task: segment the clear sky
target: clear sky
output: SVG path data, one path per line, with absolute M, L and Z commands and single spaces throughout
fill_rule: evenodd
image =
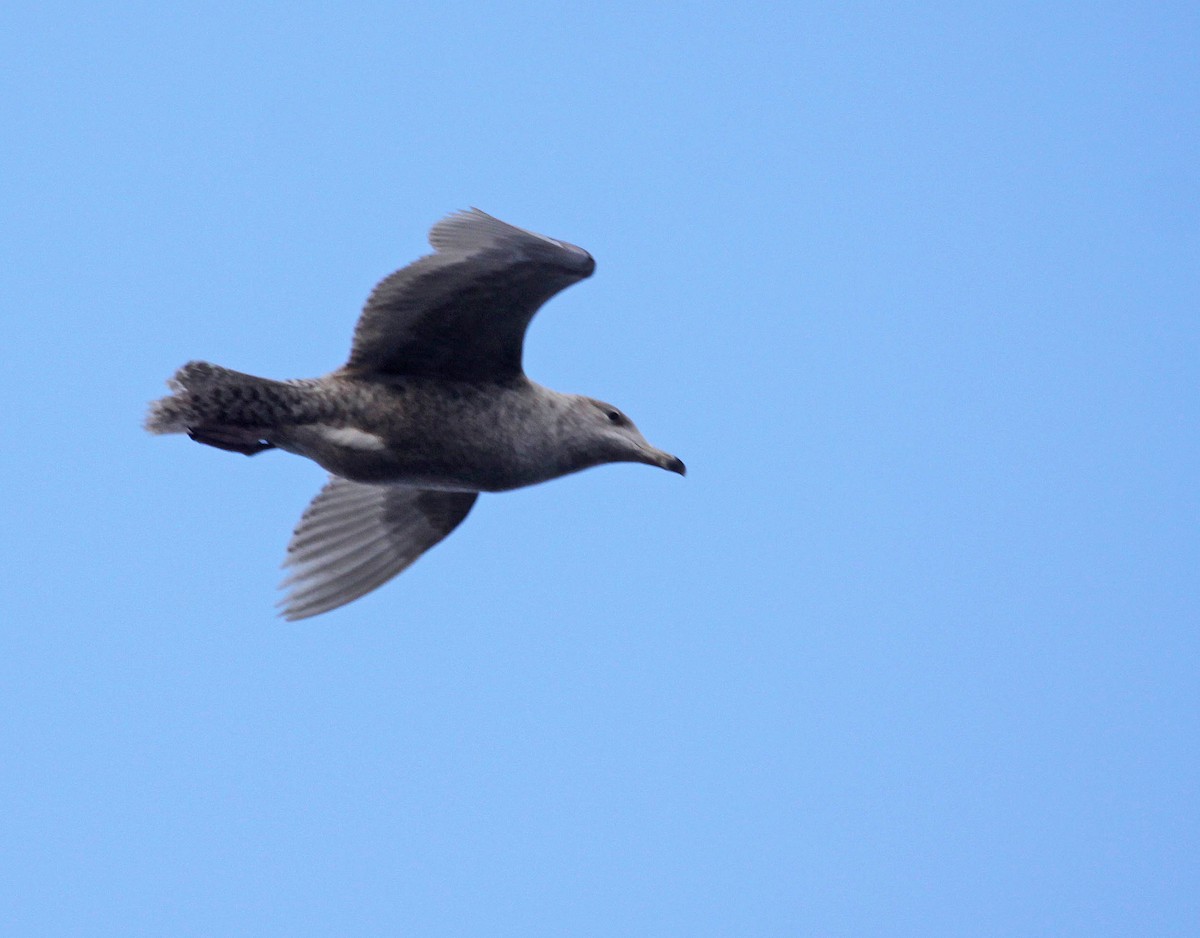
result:
M 0 565 L 0 930 L 9 935 L 496 935 L 529 936 L 1196 935 L 1200 929 L 1200 401 L 1200 11 L 1194 3 L 436 3 L 9 4 L 0 20 L 0 301 L 5 327 Z M 464 525 L 396 581 L 342 611 L 292 625 L 273 617 L 278 567 L 290 530 L 324 478 L 316 465 L 277 452 L 247 459 L 140 430 L 145 404 L 190 357 L 273 377 L 313 377 L 342 363 L 359 307 L 376 279 L 423 253 L 430 224 L 470 205 L 592 251 L 598 273 L 551 302 L 532 324 L 525 366 L 540 383 L 613 401 L 690 468 L 688 478 L 625 464 L 482 500 Z

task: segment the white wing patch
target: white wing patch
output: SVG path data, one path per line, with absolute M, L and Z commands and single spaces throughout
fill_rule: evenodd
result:
M 380 436 L 352 427 L 334 427 L 322 424 L 318 429 L 322 437 L 331 444 L 357 450 L 368 451 L 378 451 L 386 448 L 386 441 Z

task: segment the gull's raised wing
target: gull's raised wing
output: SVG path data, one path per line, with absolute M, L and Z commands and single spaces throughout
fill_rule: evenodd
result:
M 478 493 L 422 489 L 403 486 L 361 484 L 333 476 L 304 512 L 288 546 L 284 566 L 294 570 L 282 585 L 288 592 L 280 604 L 282 616 L 290 620 L 306 618 L 344 605 L 386 583 L 447 535 L 466 517 Z
M 522 375 L 522 348 L 525 331 L 533 315 L 551 296 L 594 272 L 594 260 L 584 249 L 506 224 L 474 208 L 448 216 L 433 227 L 428 238 L 435 251 L 385 278 L 374 288 L 356 327 L 351 354 L 343 370 L 357 375 L 416 375 L 466 381 L 508 382 Z

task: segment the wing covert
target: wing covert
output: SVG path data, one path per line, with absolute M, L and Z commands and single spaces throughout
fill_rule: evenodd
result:
M 361 375 L 376 374 L 417 375 L 467 381 L 508 382 L 522 375 L 522 349 L 525 330 L 536 311 L 552 296 L 594 272 L 594 259 L 581 248 L 515 227 L 474 209 L 450 215 L 434 226 L 428 238 L 436 251 L 386 277 L 373 289 L 356 327 L 351 354 L 344 370 Z

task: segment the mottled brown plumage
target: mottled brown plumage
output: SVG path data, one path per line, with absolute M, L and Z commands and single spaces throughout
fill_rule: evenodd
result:
M 356 328 L 347 365 L 323 378 L 285 381 L 260 378 L 200 361 L 184 365 L 169 382 L 173 394 L 152 404 L 145 426 L 152 433 L 185 433 L 198 442 L 250 456 L 274 447 L 312 459 L 331 473 L 330 481 L 305 512 L 289 546 L 286 565 L 293 568 L 282 612 L 289 619 L 305 618 L 350 602 L 396 575 L 461 522 L 481 491 L 502 491 L 540 482 L 603 463 L 635 460 L 683 474 L 683 462 L 649 445 L 620 410 L 590 398 L 553 392 L 527 379 L 522 369 L 522 344 L 530 319 L 549 297 L 593 273 L 594 261 L 583 249 L 508 225 L 477 210 L 453 214 L 431 229 L 434 252 L 385 278 L 370 295 Z

